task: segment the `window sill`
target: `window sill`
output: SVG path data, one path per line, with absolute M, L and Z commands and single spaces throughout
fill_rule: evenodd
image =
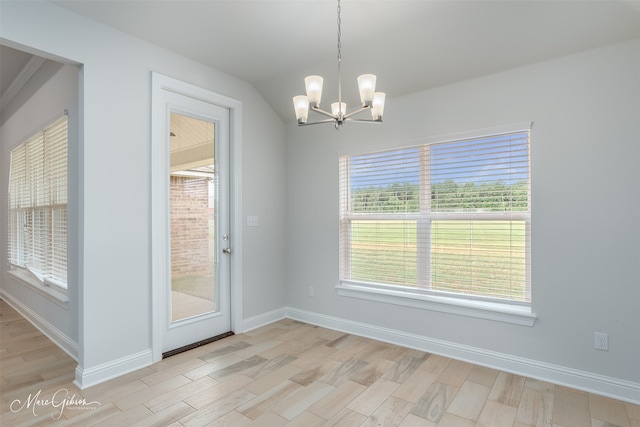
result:
M 459 298 L 393 289 L 372 287 L 357 283 L 344 281 L 336 287 L 337 295 L 391 304 L 471 317 L 531 327 L 535 322 L 537 317 L 531 310 L 531 306 L 520 306 L 501 303 Z
M 12 270 L 7 273 L 18 282 L 60 306 L 66 309 L 68 309 L 69 300 L 66 292 L 63 290 L 51 285 L 45 285 L 30 275 L 28 272 L 20 270 Z

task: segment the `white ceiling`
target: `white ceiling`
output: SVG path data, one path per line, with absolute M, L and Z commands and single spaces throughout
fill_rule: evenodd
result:
M 372 72 L 378 76 L 377 90 L 386 92 L 388 99 L 405 94 L 602 46 L 640 36 L 640 0 L 378 0 L 342 0 L 342 49 L 343 97 L 353 108 L 357 99 L 356 75 Z M 336 2 L 328 0 L 213 0 L 201 1 L 179 0 L 154 1 L 136 0 L 55 0 L 54 4 L 161 46 L 250 82 L 284 120 L 293 120 L 292 96 L 304 93 L 304 77 L 310 73 L 325 76 L 323 107 L 337 100 L 337 25 Z

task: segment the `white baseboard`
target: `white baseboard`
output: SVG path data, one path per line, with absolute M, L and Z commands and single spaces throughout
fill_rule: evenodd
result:
M 635 404 L 640 404 L 640 384 L 615 378 L 501 353 L 493 352 L 478 348 L 381 327 L 287 307 L 284 310 L 287 318 L 380 341 L 385 342 L 444 356 L 491 368 L 588 392 L 613 398 Z
M 244 318 L 243 325 L 243 332 L 247 332 L 265 325 L 267 325 L 276 321 L 286 318 L 286 308 L 282 308 L 275 310 L 245 319 Z
M 27 306 L 1 288 L 0 291 L 0 297 L 5 301 L 22 316 L 44 335 L 77 362 L 78 359 L 79 349 L 78 343 L 74 341 L 44 318 L 32 310 Z
M 76 368 L 76 372 L 74 384 L 81 389 L 87 388 L 139 369 L 149 366 L 153 364 L 153 351 L 150 349 L 91 368 L 85 369 L 79 366 Z M 282 308 L 243 320 L 242 331 L 246 332 L 285 318 L 286 308 Z
M 118 359 L 96 366 L 88 368 L 83 368 L 80 366 L 76 367 L 74 384 L 81 390 L 143 368 L 153 364 L 153 357 L 151 348 L 119 359 Z

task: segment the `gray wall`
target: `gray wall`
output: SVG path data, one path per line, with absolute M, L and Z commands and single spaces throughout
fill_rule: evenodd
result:
M 243 249 L 243 309 L 245 318 L 275 310 L 284 306 L 284 175 L 285 131 L 282 122 L 251 85 L 238 79 L 81 17 L 49 3 L 37 2 L 2 2 L 0 21 L 0 39 L 9 46 L 31 50 L 81 65 L 80 110 L 81 114 L 80 145 L 77 150 L 79 175 L 78 182 L 78 265 L 73 274 L 78 274 L 78 335 L 80 367 L 86 372 L 151 350 L 151 163 L 151 71 L 167 75 L 241 101 L 243 113 L 241 176 L 242 212 L 235 212 L 240 220 L 248 214 L 260 216 L 260 226 L 243 230 L 243 242 L 233 242 L 237 254 Z
M 598 374 L 623 387 L 631 382 L 630 390 L 640 402 L 640 308 L 640 223 L 637 216 L 640 209 L 640 142 L 640 40 L 629 42 L 397 98 L 388 97 L 383 125 L 346 124 L 339 133 L 329 126 L 296 127 L 294 123 L 287 125 L 287 303 L 293 310 L 326 323 L 336 322 L 348 328 L 350 322 L 425 337 L 425 344 L 441 342 L 474 349 L 475 354 L 489 353 L 526 360 L 540 368 L 546 363 L 565 371 L 576 370 L 598 383 Z M 534 122 L 531 134 L 532 194 L 532 307 L 538 318 L 533 328 L 339 296 L 334 288 L 338 283 L 338 154 L 414 144 L 421 140 L 446 134 L 530 121 Z M 594 331 L 609 333 L 610 350 L 606 352 L 594 350 Z M 315 298 L 308 297 L 309 285 L 315 286 Z

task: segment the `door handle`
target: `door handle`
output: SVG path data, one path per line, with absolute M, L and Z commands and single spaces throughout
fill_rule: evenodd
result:
M 229 248 L 223 248 L 222 251 L 225 254 L 231 254 L 231 249 Z

